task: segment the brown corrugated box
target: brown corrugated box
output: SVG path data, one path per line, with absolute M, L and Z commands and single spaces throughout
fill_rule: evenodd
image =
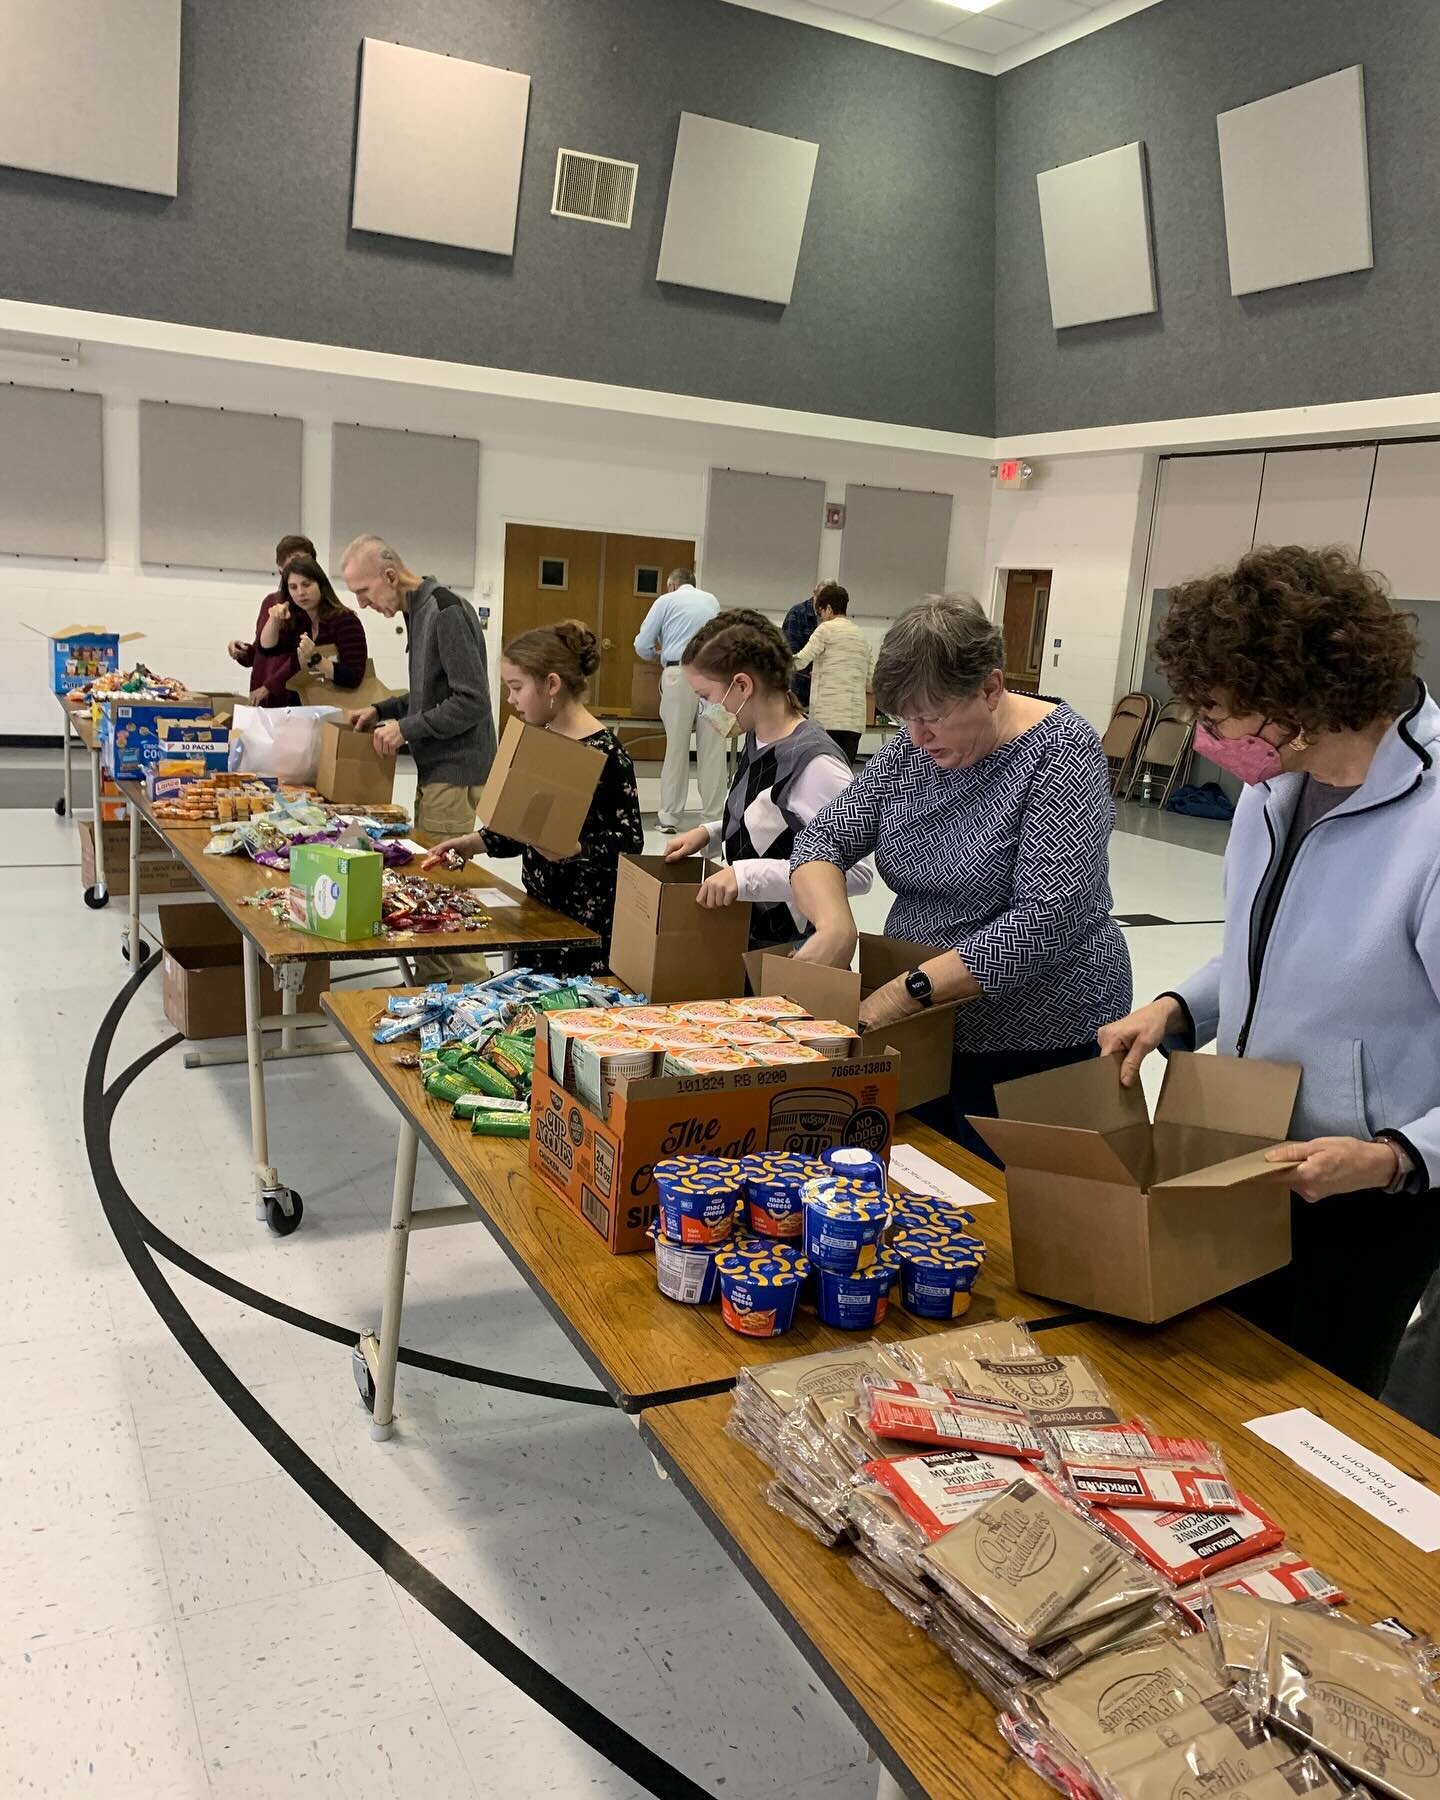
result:
M 513 718 L 507 725 L 479 803 L 478 818 L 483 826 L 559 859 L 578 852 L 580 834 L 605 761 L 604 752 Z
M 129 897 L 130 828 L 128 821 L 116 824 L 102 824 L 107 891 L 114 897 Z M 200 891 L 200 885 L 181 861 L 167 858 L 163 861 L 141 862 L 141 894 L 174 894 Z M 96 882 L 96 864 L 92 823 L 83 820 L 79 825 L 82 887 L 89 888 Z M 142 824 L 142 856 L 158 853 L 164 846 L 149 824 Z
M 377 755 L 372 733 L 357 731 L 342 720 L 326 719 L 320 726 L 320 748 L 316 786 L 320 796 L 333 803 L 360 805 L 388 802 L 392 799 L 397 759 L 395 755 Z
M 217 905 L 164 906 L 158 908 L 160 937 L 163 948 L 162 983 L 164 1015 L 187 1040 L 242 1035 L 246 1029 L 241 935 Z M 330 985 L 329 963 L 306 963 L 303 988 L 297 997 L 296 1010 L 302 1013 L 318 1011 L 320 996 Z M 282 1011 L 282 995 L 264 970 L 259 986 L 261 1015 L 276 1016 Z
M 700 885 L 716 866 L 694 856 L 670 864 L 661 856 L 622 855 L 619 860 L 610 954 L 610 969 L 627 985 L 657 1004 L 695 1000 L 735 998 L 742 993 L 745 975 L 744 956 L 749 939 L 751 906 L 743 901 L 720 909 L 700 908 L 696 898 Z
M 1290 1166 L 1265 1163 L 1264 1151 L 1286 1138 L 1302 1071 L 1295 1065 L 1176 1052 L 1171 1055 L 1152 1124 L 1141 1086 L 1121 1087 L 1118 1058 L 1099 1058 L 997 1086 L 998 1119 L 971 1117 L 971 1124 L 1005 1163 L 1016 1286 L 1028 1292 L 1149 1324 L 1169 1318 L 1283 1266 L 1290 1260 L 1290 1201 L 1286 1178 Z
M 630 716 L 634 719 L 651 720 L 659 718 L 661 666 L 656 662 L 637 660 L 633 665 Z

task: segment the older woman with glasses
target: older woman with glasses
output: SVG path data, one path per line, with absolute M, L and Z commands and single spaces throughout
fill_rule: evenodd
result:
M 1114 816 L 1106 758 L 1094 729 L 1067 706 L 1006 691 L 1002 633 L 973 599 L 929 599 L 903 614 L 884 639 L 873 676 L 877 704 L 907 728 L 869 761 L 850 787 L 822 810 L 798 840 L 792 858 L 793 895 L 816 929 L 800 957 L 848 967 L 857 938 L 843 872 L 873 852 L 877 871 L 896 896 L 886 927 L 891 936 L 940 950 L 868 998 L 861 1019 L 866 1028 L 883 1025 L 936 1003 L 959 1001 L 952 1092 L 919 1114 L 957 1142 L 994 1162 L 965 1115 L 995 1116 L 995 1083 L 1091 1057 L 1098 1027 L 1130 1004 L 1131 978 L 1127 946 L 1110 916 L 1107 846 Z

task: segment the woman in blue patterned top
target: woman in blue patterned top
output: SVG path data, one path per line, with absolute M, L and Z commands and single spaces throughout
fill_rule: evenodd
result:
M 868 1029 L 934 1005 L 958 1000 L 952 1092 L 918 1114 L 958 1143 L 994 1161 L 964 1115 L 995 1116 L 994 1086 L 1000 1082 L 1093 1056 L 1095 1030 L 1129 1005 L 1131 977 L 1127 945 L 1110 916 L 1107 845 L 1114 818 L 1107 762 L 1094 729 L 1068 707 L 1005 690 L 1002 634 L 975 601 L 932 598 L 902 615 L 885 638 L 873 676 L 877 703 L 907 728 L 869 761 L 850 787 L 819 813 L 794 846 L 791 875 L 796 903 L 817 928 L 799 956 L 847 968 L 857 940 L 842 873 L 868 854 L 896 897 L 886 927 L 892 937 L 945 950 L 869 996 L 861 1017 Z

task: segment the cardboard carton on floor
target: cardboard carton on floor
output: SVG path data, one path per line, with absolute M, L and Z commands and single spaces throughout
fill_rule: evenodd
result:
M 969 1121 L 1005 1163 L 1016 1283 L 1024 1291 L 1147 1323 L 1165 1320 L 1285 1265 L 1290 1259 L 1289 1166 L 1265 1163 L 1264 1151 L 1287 1137 L 1301 1072 L 1297 1065 L 1176 1052 L 1171 1055 L 1152 1124 L 1141 1087 L 1121 1087 L 1118 1058 L 1101 1058 L 1002 1084 L 995 1089 L 1000 1118 Z
M 812 1016 L 858 1026 L 862 1000 L 894 978 L 943 953 L 939 948 L 863 933 L 859 936 L 859 973 L 802 962 L 770 952 L 751 952 L 743 959 L 755 994 L 780 993 L 806 1007 Z M 862 1036 L 863 1053 L 876 1057 L 894 1050 L 900 1054 L 898 1106 L 900 1113 L 949 1092 L 952 1072 L 955 1004 L 938 1005 Z
M 30 625 L 23 627 L 46 639 L 50 647 L 50 677 L 52 692 L 62 697 L 100 675 L 114 672 L 119 666 L 119 646 L 142 638 L 143 633 L 115 633 L 102 626 L 78 624 L 65 626 L 53 631 Z
M 722 909 L 701 908 L 697 903 L 698 889 L 715 866 L 698 857 L 667 864 L 662 856 L 624 855 L 619 858 L 609 967 L 618 978 L 656 1004 L 737 997 L 744 989 L 744 954 L 749 940 L 751 906 L 743 901 Z
M 383 756 L 376 753 L 371 732 L 356 731 L 342 720 L 326 719 L 320 727 L 320 751 L 316 787 L 322 797 L 331 802 L 357 805 L 389 801 L 393 793 L 397 758 L 393 755 Z
M 128 806 L 126 823 L 102 824 L 104 856 L 107 890 L 115 899 L 129 895 L 129 830 Z M 199 892 L 200 884 L 181 861 L 167 857 L 162 860 L 142 861 L 140 868 L 140 891 L 144 895 Z M 94 887 L 97 876 L 93 827 L 89 820 L 79 825 L 82 888 Z M 142 826 L 142 855 L 161 852 L 162 842 L 149 825 Z
M 245 1031 L 245 1003 L 240 933 L 217 905 L 163 906 L 158 909 L 163 958 L 161 969 L 164 1015 L 187 1040 L 237 1036 Z M 320 995 L 330 986 L 328 963 L 306 963 L 304 983 L 295 1008 L 300 1013 L 318 1011 Z M 265 1016 L 279 1015 L 283 997 L 272 981 L 262 977 L 260 984 L 260 1011 Z
M 531 1167 L 617 1255 L 649 1249 L 648 1229 L 657 1212 L 654 1163 L 670 1157 L 702 1154 L 736 1158 L 768 1147 L 813 1156 L 837 1145 L 858 1146 L 887 1155 L 895 1119 L 896 1061 L 862 1054 L 838 1061 L 739 1070 L 723 1075 L 650 1078 L 620 1083 L 612 1097 L 608 1117 L 602 1118 L 550 1076 L 547 1033 L 537 1033 L 529 1159 Z
M 661 668 L 657 662 L 637 661 L 633 665 L 630 714 L 633 719 L 652 720 L 659 717 Z
M 506 728 L 479 803 L 478 818 L 482 826 L 558 859 L 577 854 L 579 837 L 605 761 L 604 752 L 512 718 Z
M 383 864 L 378 852 L 333 844 L 296 845 L 291 853 L 287 911 L 291 922 L 319 937 L 352 942 L 377 936 L 380 932 Z

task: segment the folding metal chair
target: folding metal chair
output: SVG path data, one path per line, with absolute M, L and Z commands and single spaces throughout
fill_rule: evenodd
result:
M 1124 793 L 1127 799 L 1133 797 L 1138 784 L 1151 783 L 1162 778 L 1164 782 L 1159 803 L 1163 808 L 1192 759 L 1195 718 L 1192 709 L 1181 701 L 1171 699 L 1161 707 L 1148 733 L 1134 754 L 1132 772 Z
M 1136 757 L 1155 716 L 1155 701 L 1147 694 L 1137 691 L 1125 695 L 1116 703 L 1111 720 L 1102 738 L 1102 745 L 1110 765 L 1112 794 L 1118 797 L 1132 773 Z

